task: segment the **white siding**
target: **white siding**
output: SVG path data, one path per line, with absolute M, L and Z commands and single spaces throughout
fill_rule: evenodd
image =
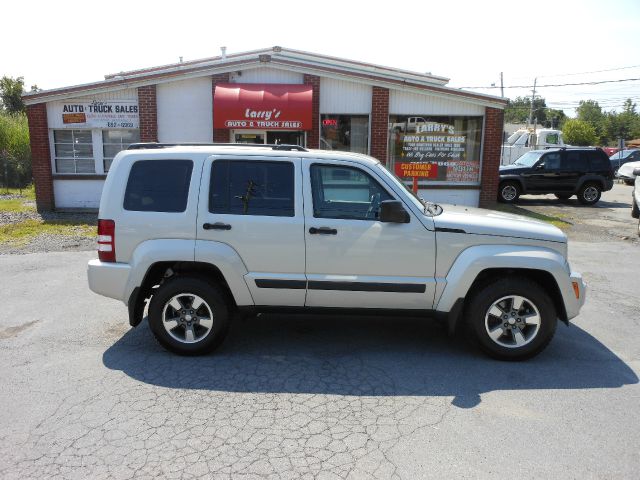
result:
M 230 76 L 230 81 L 233 83 L 261 83 L 284 84 L 303 84 L 303 74 L 295 72 L 278 69 L 266 66 L 259 66 L 259 67 L 243 70 L 241 72 L 241 76 L 234 72 Z
M 55 204 L 56 208 L 79 208 L 98 209 L 103 186 L 105 180 L 53 180 Z
M 328 78 L 321 78 L 320 89 L 320 113 L 333 114 L 367 114 L 371 113 L 372 86 L 347 81 Z
M 439 203 L 462 205 L 476 207 L 479 205 L 479 198 L 480 190 L 473 189 L 419 189 L 418 195 L 428 201 Z
M 391 90 L 389 97 L 389 114 L 396 114 L 404 115 L 417 114 L 440 115 L 462 115 L 479 116 L 484 115 L 484 107 L 471 103 L 459 100 L 455 100 L 428 94 L 423 94 L 398 90 Z
M 160 84 L 157 87 L 157 106 L 158 138 L 159 142 L 212 142 L 213 136 L 212 103 L 212 86 L 210 77 L 205 77 Z

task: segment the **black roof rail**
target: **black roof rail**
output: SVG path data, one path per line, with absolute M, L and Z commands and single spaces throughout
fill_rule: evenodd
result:
M 240 143 L 209 143 L 189 142 L 169 143 L 147 142 L 131 143 L 127 148 L 127 150 L 158 149 L 180 146 L 224 146 L 251 147 L 271 148 L 272 150 L 289 151 L 298 151 L 307 152 L 308 150 L 300 145 L 280 144 L 262 144 Z

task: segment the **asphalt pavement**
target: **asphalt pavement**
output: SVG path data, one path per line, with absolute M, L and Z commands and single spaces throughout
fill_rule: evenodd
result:
M 569 255 L 573 268 L 582 272 L 589 285 L 587 304 L 570 328 L 560 324 L 555 339 L 541 355 L 527 362 L 507 363 L 490 360 L 459 339 L 450 339 L 438 324 L 420 319 L 300 316 L 264 316 L 236 323 L 223 347 L 213 355 L 196 358 L 176 357 L 157 346 L 144 322 L 136 329 L 128 328 L 126 306 L 88 291 L 85 266 L 94 252 L 63 252 L 0 256 L 2 318 L 0 324 L 0 473 L 0 479 L 53 478 L 268 478 L 279 479 L 318 478 L 520 478 L 636 478 L 640 469 L 640 301 L 638 295 L 640 246 L 623 235 L 570 235 Z M 597 209 L 604 216 L 614 215 L 605 207 Z

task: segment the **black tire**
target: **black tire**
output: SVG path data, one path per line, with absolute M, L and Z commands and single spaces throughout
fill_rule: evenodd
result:
M 585 183 L 580 189 L 577 196 L 579 202 L 584 205 L 592 205 L 596 203 L 600 200 L 602 191 L 601 186 L 595 183 Z
M 635 184 L 635 180 L 631 180 L 625 179 L 623 180 L 625 184 L 629 186 L 633 186 Z
M 473 294 L 465 309 L 467 325 L 471 337 L 486 354 L 500 360 L 518 361 L 528 359 L 540 353 L 549 344 L 555 333 L 557 325 L 557 315 L 553 300 L 548 293 L 535 282 L 522 277 L 507 277 L 495 280 L 477 289 Z M 509 296 L 517 296 L 525 298 L 518 313 L 512 317 L 510 313 L 501 312 L 507 316 L 507 320 L 489 313 L 496 302 L 505 298 L 500 304 L 499 311 L 512 309 L 513 301 L 509 303 Z M 529 314 L 537 313 L 539 321 L 537 326 L 528 324 L 533 319 L 525 320 Z M 525 343 L 521 346 L 516 345 L 516 329 L 519 329 L 519 335 Z M 498 333 L 500 337 L 495 340 L 491 338 L 489 331 Z M 514 325 L 509 324 L 512 318 Z M 503 329 L 505 323 L 509 326 Z
M 521 187 L 518 182 L 510 181 L 506 181 L 501 183 L 500 182 L 498 193 L 498 201 L 504 203 L 515 203 L 518 199 L 521 193 Z
M 635 200 L 636 199 L 632 197 L 632 206 L 631 215 L 632 217 L 637 219 L 640 218 L 640 210 Z
M 557 194 L 553 194 L 560 200 L 562 200 L 564 201 L 569 199 L 572 195 L 573 194 L 559 193 L 555 193 Z
M 216 349 L 223 341 L 228 331 L 231 319 L 229 304 L 223 293 L 213 285 L 197 277 L 177 276 L 170 279 L 161 285 L 151 299 L 148 312 L 149 326 L 157 341 L 166 349 L 176 354 L 190 356 L 206 354 Z M 165 305 L 167 309 L 167 316 L 181 315 L 179 310 L 173 309 L 168 303 L 175 297 L 179 297 L 178 302 L 186 307 L 187 316 L 180 319 L 182 323 L 173 328 L 170 333 L 164 325 Z M 188 343 L 186 319 L 192 320 L 188 309 L 192 307 L 194 296 L 200 297 L 205 305 L 195 310 L 196 320 L 189 324 L 192 336 L 195 332 L 192 343 Z M 202 315 L 202 322 L 206 318 L 213 318 L 212 326 L 206 331 L 207 327 L 201 325 L 198 315 Z M 196 336 L 202 334 L 202 339 Z

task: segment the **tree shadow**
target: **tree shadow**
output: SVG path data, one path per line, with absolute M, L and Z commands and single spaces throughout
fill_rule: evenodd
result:
M 473 408 L 481 402 L 481 394 L 501 390 L 615 388 L 638 382 L 638 377 L 623 361 L 601 343 L 579 327 L 559 325 L 555 338 L 543 353 L 530 361 L 513 363 L 491 360 L 459 339 L 450 339 L 439 324 L 424 319 L 289 315 L 265 315 L 235 323 L 225 343 L 215 354 L 201 357 L 181 357 L 168 353 L 156 344 L 144 321 L 140 327 L 130 330 L 103 353 L 103 363 L 109 369 L 118 370 L 139 381 L 168 388 L 237 392 L 350 395 L 355 396 L 453 396 L 452 404 L 461 408 Z

